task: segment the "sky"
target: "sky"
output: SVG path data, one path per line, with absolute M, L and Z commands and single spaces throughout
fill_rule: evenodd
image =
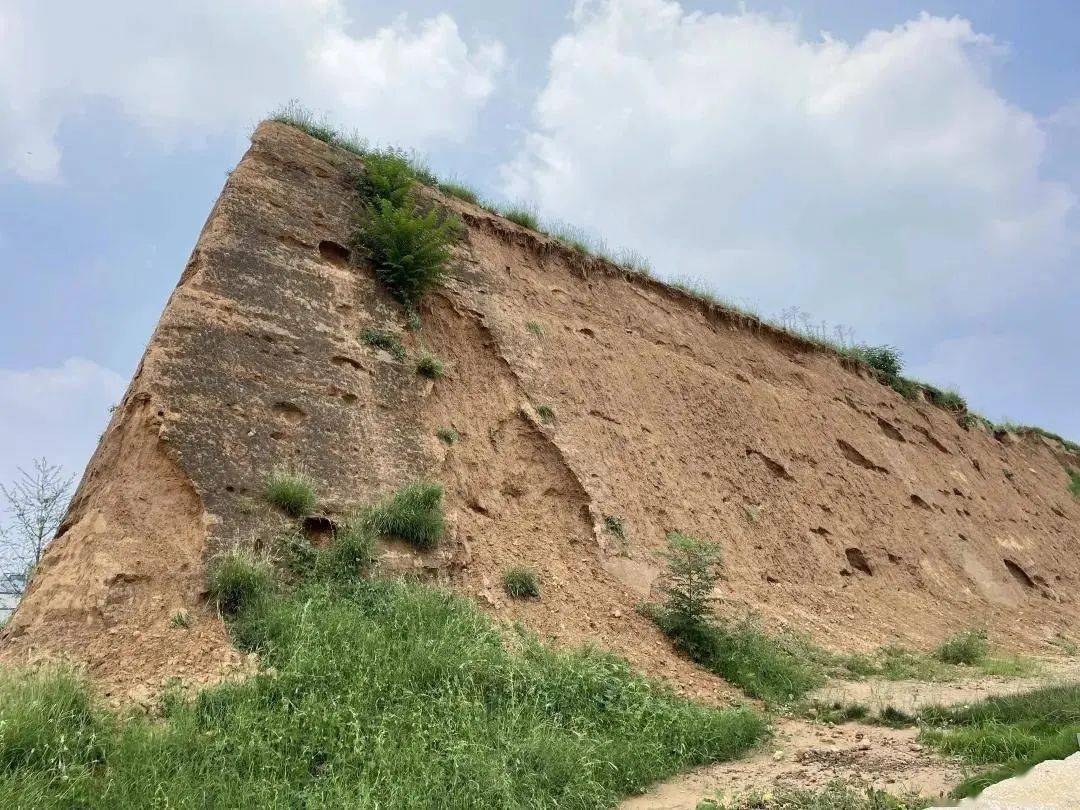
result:
M 1076 358 L 1080 287 L 1080 4 L 1074 0 L 939 2 L 585 0 L 581 2 L 301 0 L 159 3 L 124 1 L 0 0 L 0 398 L 0 482 L 40 455 L 80 474 L 136 365 L 214 201 L 259 119 L 293 99 L 375 143 L 416 148 L 440 175 L 466 181 L 491 200 L 520 202 L 650 259 L 659 276 L 701 279 L 723 296 L 770 317 L 796 306 L 818 322 L 846 326 L 860 341 L 899 347 L 909 375 L 959 391 L 988 418 L 1036 424 L 1080 440 L 1080 378 Z

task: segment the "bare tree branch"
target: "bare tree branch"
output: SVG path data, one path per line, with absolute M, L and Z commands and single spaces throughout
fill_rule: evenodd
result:
M 0 592 L 21 597 L 48 544 L 54 537 L 66 512 L 70 499 L 74 476 L 64 475 L 60 466 L 49 464 L 45 458 L 36 459 L 30 472 L 20 468 L 18 477 L 9 485 L 0 484 L 0 488 L 9 518 L 6 526 L 0 526 Z

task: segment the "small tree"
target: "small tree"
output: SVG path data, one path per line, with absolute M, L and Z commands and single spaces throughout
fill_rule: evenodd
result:
M 0 530 L 0 588 L 5 594 L 21 597 L 48 544 L 55 535 L 67 510 L 74 477 L 64 475 L 60 466 L 49 464 L 45 458 L 36 459 L 30 472 L 19 467 L 17 479 L 9 485 L 0 484 L 0 488 L 11 522 Z
M 698 539 L 679 532 L 673 532 L 668 535 L 669 550 L 664 555 L 669 567 L 662 581 L 661 590 L 665 597 L 664 608 L 666 629 L 670 633 L 679 633 L 705 625 L 713 613 L 707 601 L 709 595 L 722 574 L 722 558 L 719 546 L 711 541 Z

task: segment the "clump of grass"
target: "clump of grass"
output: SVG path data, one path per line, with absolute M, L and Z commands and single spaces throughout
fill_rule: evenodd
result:
M 551 405 L 542 404 L 537 406 L 536 407 L 536 413 L 540 420 L 544 424 L 551 424 L 555 422 L 555 412 Z
M 374 265 L 376 274 L 396 299 L 409 309 L 413 309 L 427 292 L 446 278 L 451 254 L 450 247 L 458 238 L 461 227 L 457 218 L 434 207 L 424 213 L 412 204 L 396 205 L 389 199 L 378 197 L 354 233 L 354 243 L 367 253 Z
M 887 345 L 874 346 L 865 344 L 861 344 L 851 349 L 851 354 L 888 378 L 899 377 L 902 367 L 902 358 L 900 354 L 894 347 Z
M 540 323 L 533 321 L 528 321 L 525 326 L 526 330 L 537 337 L 544 337 L 544 328 Z
M 986 657 L 989 651 L 989 647 L 986 630 L 972 628 L 953 635 L 944 641 L 933 653 L 933 657 L 944 663 L 959 665 L 973 666 L 982 662 Z
M 276 469 L 267 475 L 264 485 L 264 497 L 271 504 L 281 509 L 291 517 L 297 518 L 309 515 L 315 507 L 316 499 L 313 482 L 303 471 L 293 471 L 282 469 Z
M 212 559 L 208 567 L 208 593 L 223 614 L 231 616 L 264 600 L 270 595 L 274 587 L 273 569 L 267 560 L 249 549 L 237 546 L 222 553 Z
M 457 430 L 451 427 L 443 427 L 436 430 L 436 436 L 444 443 L 448 445 L 453 445 L 460 439 L 460 435 Z
M 170 625 L 175 628 L 186 629 L 190 628 L 190 615 L 185 609 L 173 614 L 170 620 Z
M 445 526 L 443 508 L 443 488 L 440 483 L 418 482 L 408 485 L 364 512 L 365 520 L 379 534 L 394 536 L 409 542 L 419 549 L 428 550 L 436 547 L 444 534 Z
M 531 208 L 519 205 L 515 205 L 506 208 L 500 211 L 501 216 L 510 221 L 523 227 L 536 231 L 540 230 L 538 217 L 535 210 Z
M 393 331 L 367 328 L 360 333 L 360 340 L 367 345 L 386 351 L 400 361 L 406 359 L 407 353 L 400 337 Z
M 865 720 L 870 714 L 869 706 L 859 703 L 845 703 L 838 701 L 827 703 L 816 700 L 800 703 L 793 707 L 795 714 L 821 723 L 836 724 Z
M 1067 488 L 1074 498 L 1080 499 L 1080 470 L 1070 469 L 1068 472 L 1070 478 L 1070 482 Z
M 938 406 L 954 412 L 961 413 L 967 411 L 967 404 L 965 399 L 956 391 L 952 389 L 942 390 L 925 383 L 920 383 L 922 388 L 930 402 Z
M 296 100 L 291 100 L 269 116 L 271 120 L 286 124 L 300 130 L 317 139 L 355 154 L 363 156 L 369 152 L 367 141 L 354 134 L 350 136 L 341 133 L 324 117 L 318 117 L 310 110 L 304 107 Z
M 604 517 L 604 529 L 617 541 L 620 553 L 626 554 L 628 543 L 628 537 L 623 519 L 617 515 L 608 515 Z
M 327 548 L 318 553 L 314 568 L 319 575 L 328 579 L 340 581 L 352 581 L 370 572 L 378 558 L 377 549 L 377 538 L 370 522 L 362 516 L 355 516 L 336 531 L 333 540 Z
M 245 611 L 232 623 L 235 638 L 259 656 L 261 671 L 253 677 L 168 700 L 159 721 L 96 711 L 85 687 L 71 677 L 0 674 L 0 778 L 7 807 L 141 807 L 152 797 L 165 797 L 176 807 L 272 807 L 316 805 L 323 807 L 607 807 L 678 771 L 742 754 L 766 733 L 762 717 L 749 709 L 718 709 L 694 703 L 633 673 L 625 662 L 595 651 L 554 651 L 527 635 L 508 644 L 492 622 L 465 599 L 420 584 L 361 580 L 349 586 L 315 581 Z
M 516 567 L 508 569 L 504 574 L 503 583 L 507 594 L 513 598 L 539 598 L 540 594 L 539 579 L 535 570 L 525 567 Z
M 903 728 L 913 726 L 917 724 L 917 718 L 913 715 L 895 707 L 891 705 L 881 709 L 874 721 L 878 724 L 894 728 Z
M 475 205 L 481 205 L 479 196 L 475 190 L 464 184 L 454 180 L 438 181 L 437 188 L 444 193 Z
M 615 257 L 615 263 L 628 273 L 634 274 L 651 278 L 655 278 L 651 264 L 645 256 L 635 251 L 627 249 L 621 249 Z
M 429 352 L 425 350 L 418 355 L 416 362 L 416 372 L 421 375 L 429 379 L 437 379 L 442 378 L 445 374 L 445 368 L 443 362 Z

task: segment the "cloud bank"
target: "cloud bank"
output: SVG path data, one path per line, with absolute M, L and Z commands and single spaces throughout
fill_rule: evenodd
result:
M 1069 223 L 1077 201 L 1068 185 L 1041 176 L 1047 137 L 1039 120 L 1003 99 L 993 86 L 990 66 L 1002 49 L 965 20 L 921 16 L 888 31 L 872 31 L 856 43 L 803 35 L 796 24 L 753 13 L 687 13 L 678 3 L 661 0 L 609 0 L 577 4 L 572 29 L 552 49 L 550 73 L 519 156 L 502 169 L 509 196 L 535 201 L 544 212 L 579 222 L 619 244 L 652 256 L 661 274 L 703 277 L 731 298 L 753 300 L 768 315 L 794 303 L 820 316 L 854 325 L 865 339 L 939 318 L 981 314 L 1019 294 L 1052 289 L 1076 240 Z
M 490 97 L 506 57 L 499 42 L 466 44 L 453 18 L 444 13 L 414 23 L 402 15 L 393 24 L 362 36 L 355 36 L 341 0 L 240 0 L 225 3 L 202 0 L 178 3 L 146 3 L 129 0 L 66 4 L 62 11 L 40 0 L 15 0 L 0 7 L 0 170 L 30 181 L 56 181 L 60 176 L 62 156 L 57 134 L 66 119 L 105 102 L 166 143 L 241 130 L 290 98 L 298 98 L 315 109 L 332 111 L 336 120 L 380 141 L 401 141 L 419 147 L 438 140 L 459 140 L 470 132 L 477 114 Z

